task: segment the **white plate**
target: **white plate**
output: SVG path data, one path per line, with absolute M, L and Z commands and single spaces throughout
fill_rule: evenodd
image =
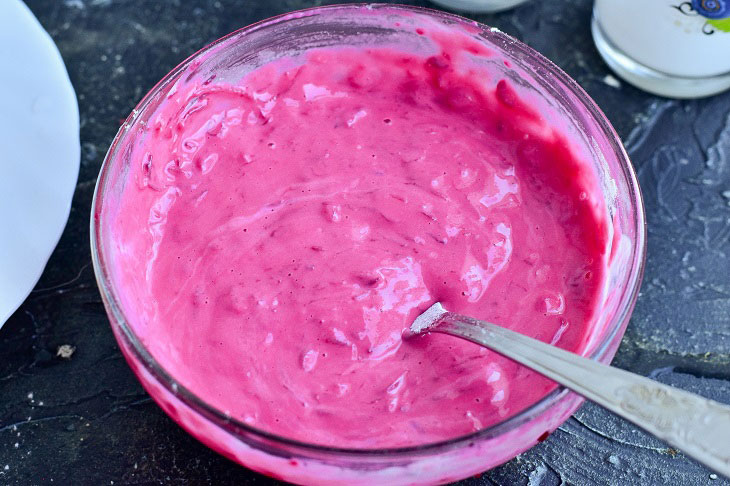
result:
M 22 303 L 38 280 L 66 224 L 78 175 L 80 156 L 78 107 L 75 94 L 56 46 L 28 8 L 19 0 L 0 0 L 0 327 Z

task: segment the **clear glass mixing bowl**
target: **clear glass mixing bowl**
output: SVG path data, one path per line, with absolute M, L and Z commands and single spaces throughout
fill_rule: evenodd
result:
M 131 147 L 140 140 L 150 116 L 178 82 L 183 83 L 192 76 L 205 79 L 214 74 L 213 84 L 235 78 L 274 59 L 325 46 L 397 45 L 405 49 L 424 49 L 426 40 L 415 31 L 419 27 L 464 33 L 488 46 L 495 53 L 482 68 L 492 73 L 483 80 L 490 87 L 505 77 L 552 123 L 573 136 L 579 153 L 591 162 L 600 182 L 615 233 L 611 250 L 608 281 L 598 322 L 584 354 L 607 364 L 615 354 L 632 311 L 641 280 L 645 255 L 645 224 L 643 207 L 636 176 L 620 141 L 603 113 L 579 86 L 560 69 L 532 49 L 497 30 L 447 13 L 411 7 L 379 5 L 351 5 L 327 7 L 300 11 L 259 22 L 220 39 L 184 61 L 155 86 L 136 107 L 120 129 L 104 161 L 95 192 L 91 222 L 91 240 L 94 269 L 114 333 L 129 364 L 153 399 L 179 424 L 205 444 L 238 463 L 270 476 L 301 484 L 438 484 L 471 476 L 509 460 L 546 437 L 576 410 L 583 399 L 561 387 L 530 407 L 500 423 L 456 439 L 413 447 L 372 450 L 335 448 L 301 442 L 261 431 L 223 413 L 184 387 L 153 358 L 139 338 L 130 319 L 130 310 L 123 307 L 109 254 L 115 238 L 111 229 L 131 162 Z

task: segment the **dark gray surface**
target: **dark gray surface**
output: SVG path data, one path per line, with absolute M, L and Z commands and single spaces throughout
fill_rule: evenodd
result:
M 80 101 L 82 155 L 81 170 L 69 224 L 36 289 L 0 332 L 0 484 L 276 484 L 218 456 L 181 431 L 147 396 L 126 365 L 113 338 L 90 268 L 88 218 L 95 180 L 104 155 L 121 122 L 145 92 L 182 59 L 214 39 L 254 21 L 286 11 L 326 3 L 305 0 L 147 1 L 115 0 L 27 0 L 30 7 L 58 44 Z M 645 280 L 636 310 L 614 364 L 730 404 L 730 93 L 698 101 L 672 101 L 647 95 L 622 82 L 617 89 L 604 81 L 609 72 L 593 46 L 589 33 L 590 1 L 534 1 L 507 13 L 472 17 L 498 27 L 535 47 L 573 76 L 602 107 L 624 141 L 639 172 L 647 209 L 649 250 Z M 605 485 L 646 484 L 681 485 L 730 484 L 671 449 L 592 405 L 587 405 L 544 442 L 509 463 L 463 483 L 467 485 Z M 69 360 L 57 356 L 58 347 L 67 344 L 76 348 Z

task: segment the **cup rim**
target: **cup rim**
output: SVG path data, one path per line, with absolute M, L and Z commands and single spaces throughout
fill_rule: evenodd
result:
M 507 418 L 479 431 L 449 439 L 404 447 L 376 448 L 338 447 L 306 442 L 272 433 L 252 426 L 234 418 L 213 406 L 179 383 L 152 356 L 128 324 L 112 282 L 102 244 L 102 211 L 105 191 L 120 144 L 132 128 L 137 117 L 166 85 L 200 56 L 232 38 L 299 18 L 313 16 L 333 11 L 356 11 L 363 8 L 374 10 L 379 9 L 418 14 L 461 25 L 479 28 L 486 35 L 500 39 L 532 57 L 531 61 L 545 70 L 544 76 L 556 78 L 575 97 L 604 134 L 620 164 L 629 189 L 629 196 L 636 211 L 636 244 L 632 246 L 631 268 L 628 274 L 628 281 L 619 301 L 618 311 L 613 318 L 608 332 L 588 357 L 597 361 L 607 355 L 614 340 L 631 314 L 638 295 L 644 271 L 646 254 L 646 224 L 643 200 L 635 171 L 619 137 L 601 110 L 583 89 L 569 76 L 551 61 L 525 44 L 498 30 L 454 14 L 427 8 L 406 5 L 355 3 L 308 8 L 271 17 L 254 23 L 225 35 L 194 53 L 175 67 L 152 88 L 133 109 L 116 134 L 102 164 L 93 195 L 90 223 L 90 238 L 92 262 L 96 280 L 112 326 L 116 326 L 122 333 L 115 336 L 126 339 L 127 348 L 163 388 L 188 406 L 243 442 L 249 442 L 251 436 L 311 452 L 366 457 L 398 456 L 416 453 L 432 453 L 457 448 L 462 445 L 500 436 L 526 423 L 558 403 L 572 392 L 561 385 L 535 403 Z

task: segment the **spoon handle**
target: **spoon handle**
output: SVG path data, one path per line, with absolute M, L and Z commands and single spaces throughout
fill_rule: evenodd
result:
M 715 471 L 730 478 L 730 406 L 672 387 L 626 371 L 599 363 L 496 325 L 451 312 L 445 312 L 429 326 L 428 331 L 454 335 L 484 346 L 536 371 L 637 425 Z

